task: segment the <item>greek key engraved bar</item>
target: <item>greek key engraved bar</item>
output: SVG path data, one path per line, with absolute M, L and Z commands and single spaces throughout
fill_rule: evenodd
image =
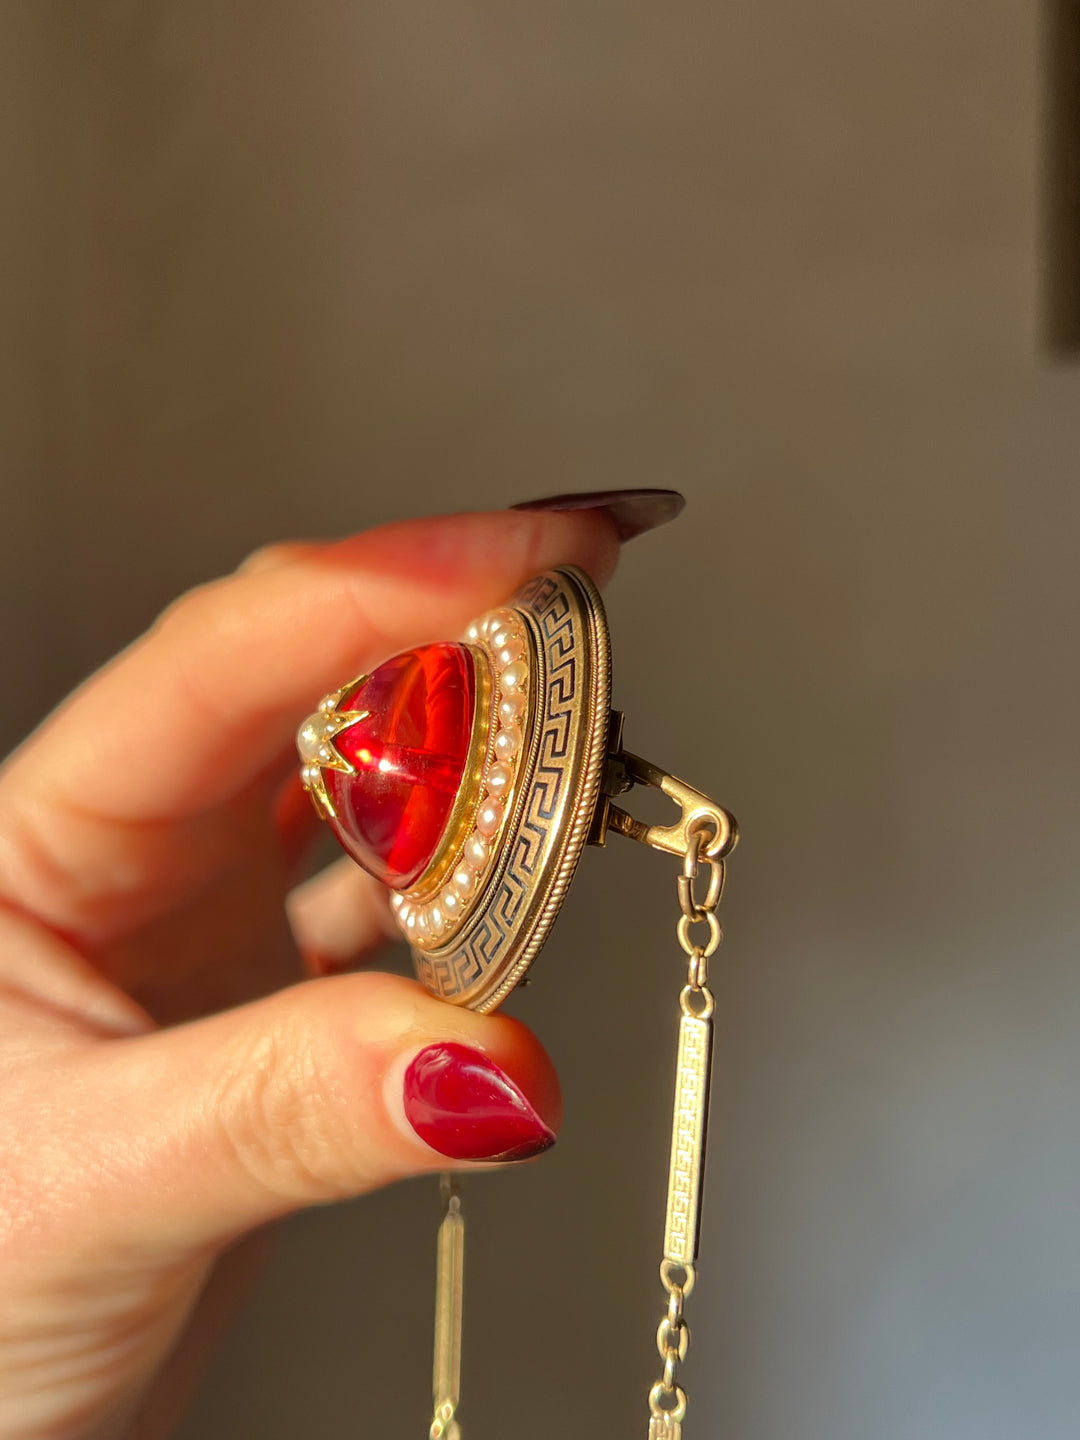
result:
M 433 1394 L 436 1409 L 448 1404 L 452 1413 L 460 1398 L 464 1241 L 464 1219 L 456 1197 L 452 1197 L 438 1233 Z
M 711 1021 L 684 1014 L 680 1023 L 664 1248 L 664 1256 L 675 1263 L 688 1264 L 696 1261 L 702 1185 L 702 1177 L 710 1082 L 712 1035 Z

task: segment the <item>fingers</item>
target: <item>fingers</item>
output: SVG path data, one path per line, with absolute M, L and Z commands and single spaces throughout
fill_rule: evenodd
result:
M 335 544 L 284 546 L 257 557 L 236 575 L 194 591 L 170 609 L 151 631 L 87 684 L 38 731 L 0 774 L 0 894 L 87 945 L 104 945 L 195 892 L 234 857 L 251 799 L 290 746 L 296 724 L 321 695 L 403 647 L 456 635 L 472 616 L 506 597 L 529 575 L 559 562 L 578 563 L 603 583 L 613 570 L 618 546 L 612 523 L 600 513 L 496 513 L 445 517 L 385 527 Z
M 149 1017 L 129 996 L 103 983 L 101 977 L 71 946 L 17 912 L 0 904 L 0 1051 L 5 1062 L 40 1055 L 50 1039 L 69 1044 L 72 1031 L 117 1036 L 146 1032 L 153 1027 Z
M 374 952 L 389 939 L 400 939 L 400 932 L 393 921 L 384 888 L 364 872 L 349 857 L 343 857 L 292 890 L 287 901 L 287 911 L 295 940 L 308 972 L 315 976 L 341 973 Z
M 546 1054 L 531 1033 L 511 1018 L 482 1016 L 435 1001 L 410 980 L 364 973 L 308 982 L 255 1004 L 172 1030 L 99 1044 L 77 1056 L 78 1085 L 57 1072 L 49 1084 L 65 1094 L 65 1105 L 51 1120 L 50 1153 L 58 1158 L 49 1209 L 58 1211 L 84 1244 L 132 1260 L 165 1260 L 226 1242 L 239 1232 L 301 1206 L 357 1194 L 412 1174 L 480 1162 L 527 1158 L 550 1146 L 562 1116 L 558 1082 Z M 95 1157 L 91 1168 L 78 1163 L 86 1154 Z

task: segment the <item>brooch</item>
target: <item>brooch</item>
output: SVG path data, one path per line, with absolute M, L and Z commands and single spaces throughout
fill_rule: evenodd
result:
M 297 732 L 302 781 L 319 813 L 354 860 L 386 886 L 398 925 L 412 949 L 418 979 L 433 995 L 449 1003 L 491 1012 L 525 977 L 550 932 L 586 844 L 603 845 L 614 832 L 677 858 L 678 940 L 688 964 L 681 992 L 668 1192 L 660 1274 L 668 1303 L 656 1336 L 664 1372 L 649 1391 L 649 1440 L 680 1440 L 687 1399 L 677 1377 L 690 1338 L 683 1307 L 695 1281 L 715 1002 L 708 984 L 708 963 L 723 938 L 718 916 L 727 858 L 738 839 L 734 817 L 702 793 L 623 747 L 623 715 L 611 708 L 611 645 L 602 601 L 590 578 L 575 567 L 559 567 L 529 580 L 506 604 L 475 620 L 459 640 L 427 644 L 399 655 L 326 696 Z M 438 1242 L 433 1440 L 458 1440 L 464 1220 L 458 1183 L 443 1177 L 444 1212 Z M 644 824 L 618 803 L 635 785 L 658 788 L 679 807 L 672 824 Z

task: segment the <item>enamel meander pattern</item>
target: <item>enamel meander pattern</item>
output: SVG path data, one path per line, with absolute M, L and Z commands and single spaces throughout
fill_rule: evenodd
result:
M 494 1010 L 521 979 L 548 936 L 588 836 L 600 789 L 610 721 L 610 651 L 600 598 L 590 579 L 574 567 L 561 567 L 531 579 L 510 602 L 526 622 L 534 643 L 533 701 L 526 753 L 522 755 L 519 792 L 508 830 L 483 893 L 459 935 L 447 944 L 413 952 L 418 977 L 430 992 L 446 1001 L 483 1011 Z

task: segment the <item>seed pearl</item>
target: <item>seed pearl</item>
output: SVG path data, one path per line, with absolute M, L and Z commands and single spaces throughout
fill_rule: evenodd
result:
M 504 694 L 518 693 L 526 683 L 528 672 L 524 661 L 517 660 L 502 670 L 500 677 L 500 686 Z
M 496 661 L 500 667 L 504 667 L 522 658 L 524 654 L 524 641 L 519 637 L 512 637 L 506 644 L 496 647 L 495 654 Z
M 520 733 L 516 730 L 502 729 L 496 735 L 494 743 L 495 752 L 501 760 L 507 760 L 513 757 L 520 745 Z
M 488 613 L 483 620 L 481 627 L 485 636 L 490 639 L 493 634 L 503 627 L 515 625 L 517 618 L 512 610 L 505 608 L 499 608 Z
M 499 762 L 492 765 L 487 776 L 487 787 L 491 796 L 499 798 L 507 791 L 512 779 L 512 770 L 508 764 Z
M 464 855 L 465 863 L 476 872 L 482 871 L 486 866 L 490 857 L 490 847 L 486 839 L 475 832 L 465 846 Z
M 428 937 L 429 933 L 429 923 L 427 911 L 424 909 L 419 909 L 416 915 L 416 923 L 415 930 L 418 937 L 423 939 Z
M 512 620 L 492 627 L 489 633 L 489 640 L 492 647 L 497 649 L 508 643 L 515 638 L 520 637 L 522 628 L 519 619 L 515 616 Z
M 405 906 L 405 899 L 403 895 L 399 893 L 394 893 L 391 897 L 390 903 L 394 909 L 399 911 Z
M 477 816 L 476 827 L 481 834 L 489 838 L 495 834 L 501 824 L 503 816 L 503 807 L 500 801 L 489 797 L 481 806 Z
M 429 908 L 428 915 L 429 928 L 433 936 L 437 936 L 441 934 L 445 928 L 446 923 L 446 919 L 441 909 L 438 904 L 434 904 Z
M 465 634 L 466 640 L 474 644 L 479 642 L 481 638 L 481 627 L 479 622 L 472 622 L 467 628 Z
M 526 703 L 524 695 L 519 691 L 501 698 L 498 708 L 498 715 L 501 725 L 508 726 L 518 723 L 524 714 Z
M 412 907 L 406 906 L 400 913 L 401 922 L 409 933 L 415 933 L 417 925 L 417 913 Z
M 476 873 L 466 865 L 462 865 L 454 872 L 451 883 L 455 890 L 465 899 L 469 898 L 475 889 L 477 882 Z
M 458 894 L 448 886 L 440 895 L 439 904 L 448 921 L 453 921 L 461 912 L 461 900 Z

